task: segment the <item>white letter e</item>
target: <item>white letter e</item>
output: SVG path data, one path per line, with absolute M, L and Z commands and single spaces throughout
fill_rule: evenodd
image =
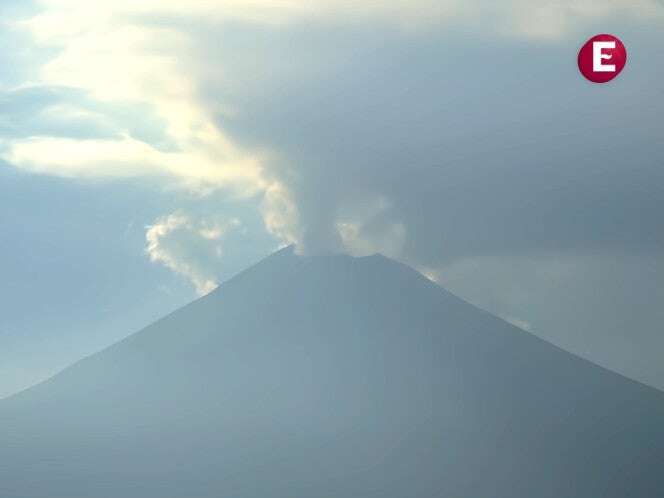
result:
M 612 55 L 602 53 L 602 50 L 607 49 L 615 49 L 616 45 L 615 41 L 595 41 L 593 44 L 593 72 L 616 72 L 616 66 L 612 64 L 603 64 L 602 61 L 607 59 L 611 59 Z

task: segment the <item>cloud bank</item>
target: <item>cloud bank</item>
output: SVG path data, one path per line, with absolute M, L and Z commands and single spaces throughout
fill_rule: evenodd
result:
M 436 267 L 460 257 L 501 253 L 570 250 L 590 247 L 661 246 L 653 214 L 660 208 L 657 165 L 637 150 L 659 153 L 654 109 L 644 109 L 647 98 L 618 110 L 605 110 L 607 98 L 580 85 L 569 65 L 570 35 L 598 24 L 661 26 L 663 7 L 655 1 L 475 2 L 351 2 L 340 0 L 307 2 L 241 1 L 126 1 L 40 0 L 31 15 L 9 22 L 14 30 L 30 36 L 34 46 L 51 54 L 32 68 L 32 78 L 3 91 L 0 157 L 11 165 L 33 172 L 76 178 L 149 178 L 166 187 L 204 198 L 218 190 L 242 200 L 253 198 L 268 231 L 282 243 L 298 243 L 301 252 L 340 250 L 355 253 L 381 251 L 423 267 Z M 617 87 L 611 102 L 622 102 L 648 75 L 646 71 Z M 639 211 L 640 223 L 628 223 L 625 234 L 614 231 L 615 218 Z M 617 177 L 628 160 L 639 177 L 638 185 L 627 185 Z M 625 114 L 629 128 L 618 134 L 610 124 L 617 111 Z M 644 214 L 642 185 L 650 202 Z

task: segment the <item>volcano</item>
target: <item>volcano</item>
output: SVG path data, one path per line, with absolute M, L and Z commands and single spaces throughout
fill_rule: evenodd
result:
M 562 350 L 459 299 L 406 266 L 378 255 L 360 258 L 337 256 L 300 257 L 287 247 L 221 285 L 217 290 L 104 350 L 82 360 L 47 381 L 0 402 L 0 498 L 636 498 L 664 497 L 664 394 Z

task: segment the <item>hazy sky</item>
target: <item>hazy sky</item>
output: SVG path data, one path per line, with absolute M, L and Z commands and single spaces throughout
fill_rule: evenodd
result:
M 8 394 L 129 333 L 203 293 L 283 244 L 296 243 L 301 252 L 342 251 L 357 255 L 380 252 L 410 264 L 466 299 L 574 352 L 640 380 L 664 388 L 664 125 L 664 3 L 642 0 L 532 2 L 398 0 L 390 2 L 239 0 L 42 0 L 31 2 L 4 0 L 0 9 L 0 228 L 0 396 Z M 576 51 L 591 36 L 605 31 L 619 36 L 629 50 L 624 73 L 607 85 L 595 85 L 583 80 L 576 67 Z

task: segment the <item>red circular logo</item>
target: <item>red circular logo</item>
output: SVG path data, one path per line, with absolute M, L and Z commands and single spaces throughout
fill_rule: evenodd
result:
M 582 74 L 590 81 L 596 83 L 605 83 L 610 81 L 616 77 L 622 70 L 626 64 L 627 54 L 625 47 L 621 40 L 614 36 L 609 34 L 598 34 L 589 39 L 581 48 L 578 55 L 578 67 Z

